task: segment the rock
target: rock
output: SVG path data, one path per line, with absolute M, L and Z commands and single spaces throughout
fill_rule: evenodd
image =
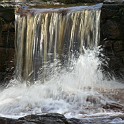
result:
M 15 51 L 13 48 L 0 48 L 0 74 L 1 72 L 0 79 L 1 79 L 0 82 L 4 80 L 5 81 L 12 79 L 13 74 L 15 65 L 14 57 Z
M 82 120 L 74 118 L 70 118 L 72 119 L 68 119 L 69 123 L 70 124 L 83 124 L 84 122 L 84 124 L 89 121 L 83 121 L 82 123 Z
M 0 117 L 0 124 L 15 124 L 15 120 L 13 119 L 6 118 L 4 117 Z
M 18 119 L 20 120 L 24 120 L 28 122 L 33 122 L 41 124 L 68 124 L 68 122 L 66 118 L 64 117 L 65 116 L 60 114 L 54 113 L 50 114 L 42 115 L 31 115 Z
M 55 113 L 50 113 L 52 114 L 40 115 L 29 115 L 25 117 L 18 119 L 12 119 L 1 117 L 0 118 L 0 124 L 109 124 L 110 121 L 111 123 L 111 121 L 116 119 L 116 121 L 118 117 L 119 118 L 120 118 L 122 119 L 118 119 L 118 120 L 122 121 L 122 120 L 124 117 L 124 116 L 120 115 L 116 116 L 111 116 L 104 118 L 106 117 L 101 118 L 103 117 L 98 118 L 100 117 L 97 118 L 97 116 L 95 117 L 89 118 L 91 117 L 87 118 L 84 118 L 80 119 L 72 118 L 68 119 L 63 116 L 63 115 Z
M 115 41 L 113 45 L 113 48 L 115 52 L 119 52 L 120 51 L 124 51 L 124 41 Z M 123 52 L 123 56 L 124 56 L 124 52 Z
M 103 4 L 101 15 L 101 40 L 100 44 L 103 46 L 104 50 L 104 55 L 109 59 L 108 63 L 108 67 L 106 68 L 104 65 L 103 69 L 106 70 L 105 73 L 106 73 L 105 76 L 108 72 L 107 71 L 109 71 L 112 76 L 113 74 L 116 78 L 117 79 L 123 80 L 124 78 L 124 59 L 123 61 L 124 55 L 124 21 L 124 5 L 122 4 L 105 4 L 104 6 Z
M 4 70 L 5 68 L 6 56 L 6 50 L 4 48 L 0 48 L 0 71 L 2 72 L 6 70 Z
M 59 114 L 55 113 L 51 113 L 53 114 L 39 115 L 29 115 L 22 118 L 16 119 L 11 119 L 0 117 L 0 124 L 69 124 L 68 120 L 64 117 L 64 115 Z
M 15 32 L 15 28 L 14 23 L 15 19 L 14 12 L 14 8 L 12 7 L 8 7 L 8 6 L 4 8 L 5 7 L 2 7 L 6 4 L 3 4 L 3 6 L 1 4 L 0 9 L 0 82 L 4 82 L 3 81 L 11 79 L 13 74 L 15 64 L 14 66 L 14 56 L 15 52 L 13 48 L 14 48 Z
M 14 48 L 15 46 L 14 45 L 15 33 L 10 31 L 6 31 L 8 32 L 2 32 L 1 35 L 2 35 L 0 39 L 1 39 L 0 42 L 0 47 L 7 48 Z
M 112 39 L 124 39 L 123 32 L 124 34 L 124 25 L 123 27 L 124 19 L 124 5 L 122 4 L 103 4 L 102 10 L 101 13 L 101 38 L 102 40 L 106 38 L 109 40 Z M 117 33 L 116 35 L 115 32 Z M 109 35 L 110 33 L 110 37 Z M 114 37 L 114 33 L 115 35 Z M 108 31 L 110 32 L 107 32 Z
M 104 37 L 108 39 L 119 39 L 120 35 L 120 33 L 119 24 L 117 22 L 109 20 L 107 20 L 105 24 L 104 24 L 102 28 L 103 32 L 102 30 L 103 36 Z
M 15 18 L 14 13 L 14 7 L 5 7 L 5 8 L 2 6 L 0 6 L 0 18 L 1 18 L 6 22 L 8 22 L 6 23 L 14 21 Z
M 119 110 L 124 111 L 124 106 L 121 105 L 117 103 L 105 103 L 107 104 L 102 107 L 105 109 L 110 109 L 118 111 L 118 110 L 121 111 Z

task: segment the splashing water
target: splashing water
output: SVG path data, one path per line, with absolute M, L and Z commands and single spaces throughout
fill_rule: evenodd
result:
M 62 69 L 58 67 L 59 66 L 54 67 L 55 72 L 50 75 L 53 75 L 42 83 L 40 80 L 36 81 L 34 85 L 27 87 L 25 83 L 23 84 L 16 81 L 18 80 L 12 80 L 8 87 L 2 91 L 1 90 L 0 101 L 0 113 L 5 116 L 10 115 L 12 116 L 10 117 L 18 117 L 23 116 L 29 114 L 36 114 L 53 113 L 55 112 L 63 114 L 67 116 L 67 117 L 71 117 L 79 115 L 87 115 L 99 113 L 106 113 L 106 111 L 101 107 L 104 105 L 108 102 L 111 102 L 112 100 L 106 97 L 98 91 L 105 89 L 108 90 L 112 89 L 116 89 L 111 85 L 115 85 L 116 88 L 123 88 L 124 86 L 120 84 L 113 81 L 111 82 L 104 79 L 101 71 L 99 67 L 101 64 L 101 62 L 98 57 L 99 53 L 99 48 L 97 48 L 93 50 L 85 50 L 85 54 L 84 55 L 80 55 L 78 59 L 73 58 L 69 61 L 71 61 L 68 67 Z M 49 68 L 53 67 L 52 63 Z
M 109 103 L 118 102 L 114 97 L 110 97 L 112 91 L 113 94 L 116 95 L 116 89 L 123 89 L 124 87 L 121 83 L 118 83 L 113 80 L 111 81 L 107 81 L 102 72 L 101 67 L 103 59 L 99 57 L 101 50 L 98 46 L 99 39 L 100 9 L 101 5 L 97 5 L 90 8 L 86 6 L 84 7 L 74 7 L 67 9 L 63 8 L 59 9 L 49 9 L 37 10 L 36 15 L 35 10 L 24 11 L 27 12 L 34 12 L 34 13 L 27 13 L 23 16 L 24 15 L 16 15 L 16 51 L 16 55 L 17 61 L 15 79 L 10 81 L 9 85 L 5 89 L 0 91 L 0 115 L 3 116 L 15 118 L 30 114 L 36 114 L 55 113 L 55 112 L 63 114 L 67 117 L 80 117 L 93 115 L 98 114 L 106 114 L 107 112 L 112 113 L 116 111 L 110 109 L 106 110 L 104 106 Z M 27 83 L 33 80 L 34 81 L 32 86 L 27 87 Z M 49 56 L 50 53 L 53 56 Z M 106 95 L 108 92 L 109 96 Z
M 83 51 L 83 46 L 91 49 L 95 46 L 98 46 L 99 40 L 99 29 L 101 8 L 102 4 L 97 4 L 99 5 L 87 6 L 70 7 L 60 8 L 56 8 L 30 9 L 26 10 L 24 9 L 20 13 L 16 15 L 16 68 L 15 75 L 17 79 L 23 82 L 23 81 L 32 82 L 38 78 L 37 73 L 41 67 L 45 66 L 45 62 L 46 63 L 50 61 L 51 62 L 54 60 L 59 58 L 62 61 L 66 59 L 70 58 L 71 54 L 76 52 L 82 53 Z

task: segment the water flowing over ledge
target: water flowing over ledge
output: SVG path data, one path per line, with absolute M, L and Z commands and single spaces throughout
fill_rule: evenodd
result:
M 69 37 L 69 44 L 65 47 L 67 51 L 63 54 L 62 48 L 64 48 L 61 43 L 61 39 L 64 33 L 68 36 L 69 32 L 64 32 L 62 27 L 60 33 L 56 33 L 58 44 L 55 44 L 53 35 L 50 35 L 51 30 L 54 35 L 56 30 L 52 26 L 49 28 L 44 28 L 45 26 L 47 27 L 50 21 L 57 23 L 60 27 L 64 25 L 66 21 L 63 18 L 69 13 L 65 13 L 59 14 L 62 12 L 53 15 L 57 15 L 59 21 L 55 21 L 50 15 L 45 13 L 42 16 L 40 12 L 32 14 L 29 13 L 22 15 L 17 15 L 17 24 L 19 35 L 17 35 L 18 41 L 16 45 L 18 46 L 16 50 L 19 56 L 18 58 L 19 60 L 18 64 L 22 72 L 17 75 L 24 79 L 16 78 L 19 80 L 12 80 L 6 89 L 1 92 L 0 103 L 0 114 L 6 117 L 11 114 L 11 118 L 14 118 L 32 114 L 38 114 L 53 113 L 55 112 L 63 114 L 67 117 L 85 117 L 98 115 L 99 117 L 104 115 L 120 114 L 118 113 L 123 112 L 123 104 L 118 103 L 117 92 L 123 90 L 123 84 L 118 83 L 113 80 L 111 81 L 107 81 L 102 74 L 102 70 L 99 68 L 102 62 L 99 58 L 100 52 L 100 48 L 96 46 L 98 45 L 98 39 L 95 43 L 95 39 L 99 38 L 99 34 L 98 30 L 99 24 L 95 20 L 98 13 L 100 13 L 100 10 L 91 10 L 94 12 L 84 10 L 81 15 L 86 15 L 84 23 L 81 23 L 83 28 L 81 29 L 86 29 L 87 32 L 82 35 L 86 38 L 83 38 L 84 42 L 81 42 L 82 37 L 77 38 L 77 31 L 81 32 L 76 27 L 79 23 L 80 12 L 79 10 L 77 18 L 77 12 L 73 12 L 72 21 L 77 22 L 77 24 L 69 23 L 67 27 L 70 31 L 71 37 Z M 44 42 L 48 44 L 42 44 L 44 40 L 42 42 L 41 33 L 44 37 L 45 41 L 49 41 L 47 36 L 51 37 L 51 44 L 48 46 L 49 42 Z M 29 87 L 26 86 L 27 82 L 32 80 L 32 78 L 35 79 L 34 84 Z M 31 56 L 37 55 L 43 61 L 39 61 L 35 58 L 37 60 L 33 63 L 34 57 Z M 47 51 L 52 50 L 51 45 L 55 46 L 54 47 L 53 52 L 49 55 Z M 112 121 L 114 122 L 123 121 L 120 117 Z M 35 70 L 36 74 L 32 76 L 32 70 Z M 62 62 L 63 58 L 70 63 Z M 36 46 L 36 54 L 34 54 L 35 52 L 33 45 Z M 80 41 L 78 45 L 73 43 Z M 68 28 L 72 25 L 70 24 L 75 24 L 70 28 Z M 24 44 L 28 45 L 23 47 L 20 45 L 26 45 Z M 89 41 L 90 38 L 94 42 Z M 41 22 L 41 17 L 44 19 Z M 36 65 L 39 64 L 35 69 Z M 87 21 L 88 17 L 90 19 Z M 43 21 L 46 19 L 48 21 Z M 24 26 L 26 28 L 21 28 Z M 24 78 L 27 76 L 29 78 Z M 96 25 L 98 24 L 98 28 Z M 24 50 L 22 54 L 22 50 Z M 44 68 L 42 71 L 42 67 Z M 93 24 L 90 23 L 93 22 Z M 115 110 L 112 109 L 115 108 Z
M 102 4 L 96 4 L 98 5 L 88 6 L 69 7 L 65 8 L 54 8 L 48 9 L 50 8 L 36 9 L 31 9 L 31 10 L 26 8 L 19 9 L 19 14 L 21 15 L 16 15 L 16 48 L 17 58 L 16 75 L 19 80 L 20 77 L 20 79 L 29 81 L 34 80 L 38 80 L 35 78 L 38 78 L 38 74 L 39 69 L 43 67 L 45 63 L 54 61 L 56 59 L 62 59 L 63 62 L 69 58 L 71 57 L 72 53 L 74 54 L 83 52 L 83 47 L 92 49 L 93 47 L 98 46 L 99 36 L 100 10 Z
M 42 3 L 39 7 L 41 8 L 37 9 L 39 8 L 31 8 L 31 9 L 27 7 L 29 6 L 23 6 L 22 9 L 22 13 L 25 12 L 26 9 L 26 12 L 30 12 L 36 14 L 45 13 L 49 12 L 50 13 L 57 12 L 58 13 L 63 11 L 72 12 L 80 11 L 85 10 L 100 10 L 103 4 L 101 3 L 99 4 L 94 5 L 90 4 L 89 5 L 87 4 L 83 4 L 79 6 L 69 5 L 71 6 L 67 5 L 60 5 L 62 4 L 58 5 L 53 5 L 55 4 L 51 5 L 53 4 L 47 5 L 42 5 Z

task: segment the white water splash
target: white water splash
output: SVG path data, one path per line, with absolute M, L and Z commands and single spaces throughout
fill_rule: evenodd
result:
M 100 69 L 98 68 L 101 64 L 101 62 L 98 57 L 99 52 L 97 47 L 97 49 L 91 50 L 85 50 L 85 54 L 84 55 L 80 55 L 78 59 L 72 59 L 71 62 L 71 66 L 68 66 L 68 69 L 56 69 L 60 67 L 53 68 L 59 71 L 52 73 L 50 77 L 42 83 L 39 79 L 33 86 L 27 87 L 25 83 L 18 82 L 17 80 L 13 80 L 11 81 L 9 87 L 0 92 L 0 110 L 1 116 L 5 116 L 15 118 L 30 114 L 38 114 L 51 113 L 55 113 L 55 112 L 63 114 L 67 117 L 77 117 L 77 115 L 83 116 L 84 115 L 90 115 L 98 113 L 106 113 L 106 111 L 101 107 L 111 100 L 101 94 L 97 89 L 106 89 L 106 90 L 118 88 L 124 88 L 124 85 L 120 83 L 116 83 L 115 81 L 111 81 L 103 80 L 103 75 Z

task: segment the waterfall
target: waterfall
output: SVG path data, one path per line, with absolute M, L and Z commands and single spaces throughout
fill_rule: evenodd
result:
M 37 115 L 49 113 L 59 113 L 69 118 L 79 118 L 89 120 L 88 123 L 90 123 L 92 119 L 94 123 L 97 116 L 104 119 L 109 116 L 116 117 L 120 117 L 120 113 L 124 114 L 123 113 L 123 101 L 121 97 L 123 93 L 124 85 L 114 80 L 106 80 L 103 74 L 101 69 L 101 65 L 104 60 L 104 56 L 102 56 L 99 46 L 99 40 L 100 15 L 102 3 L 97 5 L 85 6 L 67 7 L 61 6 L 42 6 L 40 9 L 24 7 L 16 9 L 16 21 L 15 19 L 16 33 L 15 47 L 16 53 L 16 61 L 15 78 L 10 81 L 6 88 L 0 91 L 0 116 L 12 118 L 18 118 L 27 115 Z M 27 85 L 31 85 L 28 88 Z M 101 54 L 101 58 L 99 57 Z M 105 119 L 105 123 L 107 122 Z
M 100 14 L 101 10 L 100 9 L 102 5 L 103 4 L 95 4 L 97 5 L 88 6 L 84 6 L 55 8 L 51 8 L 31 9 L 23 9 L 18 13 L 16 15 L 16 66 L 16 70 L 15 75 L 18 80 L 22 81 L 26 81 L 33 82 L 33 81 L 38 79 L 38 72 L 42 67 L 42 72 L 45 71 L 45 67 L 43 70 L 44 65 L 49 62 L 53 62 L 58 59 L 62 61 L 64 60 L 64 61 L 70 58 L 72 54 L 76 55 L 76 53 L 82 53 L 84 52 L 84 48 L 87 49 L 92 49 L 99 44 L 99 36 L 100 18 Z

